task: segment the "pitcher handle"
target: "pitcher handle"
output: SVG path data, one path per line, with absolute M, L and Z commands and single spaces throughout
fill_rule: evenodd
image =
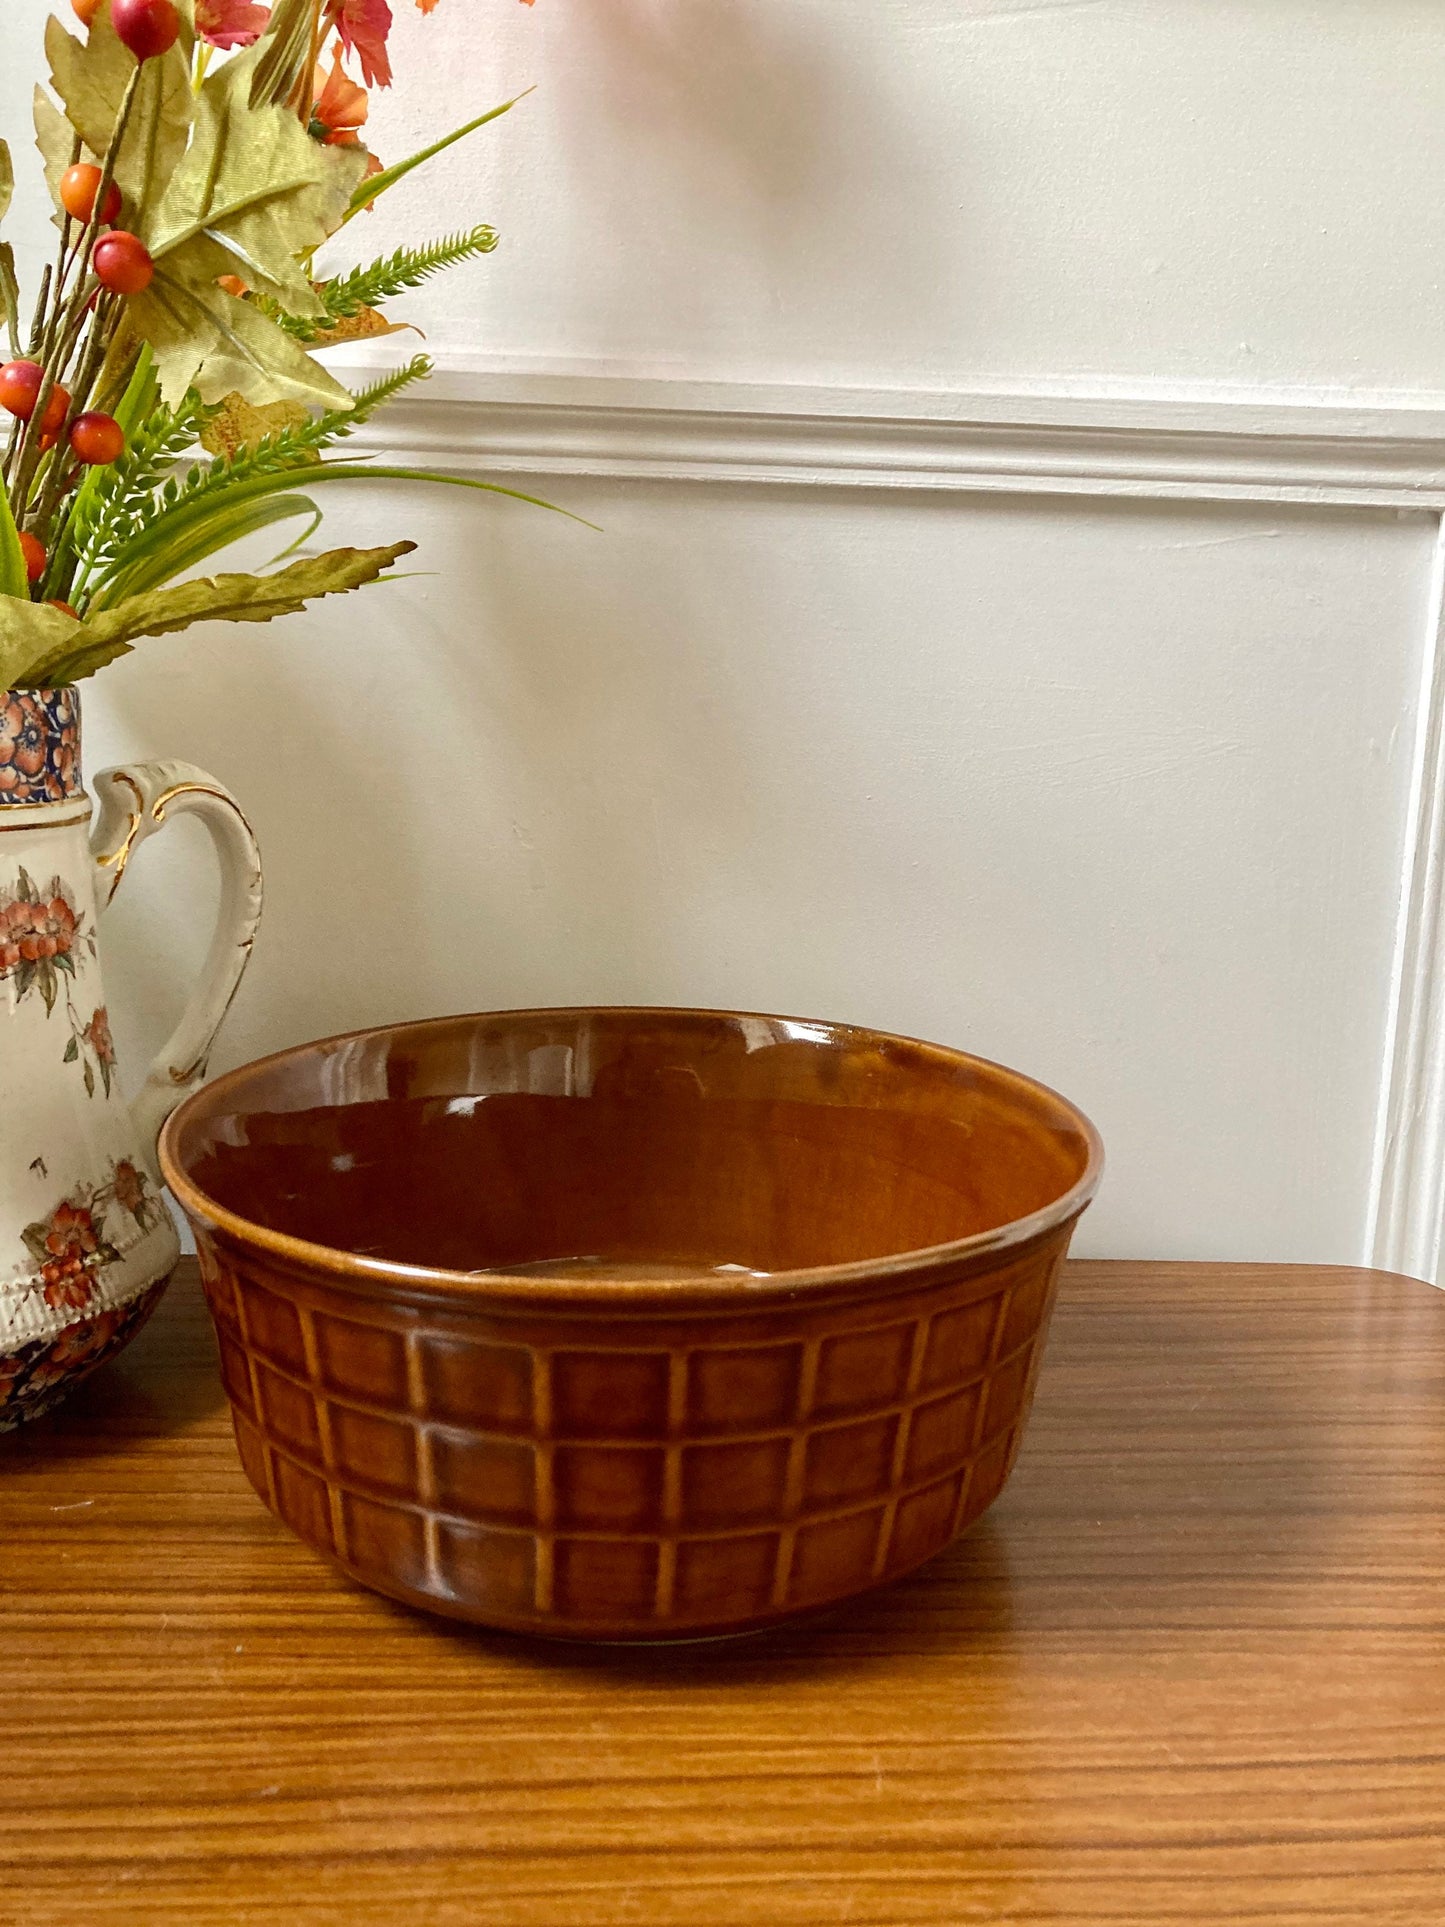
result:
M 176 1106 L 204 1081 L 211 1049 L 249 961 L 262 907 L 262 876 L 259 850 L 253 833 L 235 798 L 213 777 L 189 763 L 168 761 L 120 766 L 103 771 L 94 783 L 101 808 L 90 840 L 100 912 L 113 900 L 135 849 L 175 814 L 197 815 L 210 833 L 221 868 L 222 892 L 216 927 L 202 973 L 174 1033 L 153 1062 L 144 1085 L 131 1108 L 148 1157 L 153 1160 L 159 1129 Z

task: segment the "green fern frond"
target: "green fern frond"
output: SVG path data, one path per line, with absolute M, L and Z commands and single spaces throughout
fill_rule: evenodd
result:
M 374 412 L 405 388 L 430 376 L 434 365 L 429 355 L 421 354 L 354 393 L 352 409 L 333 411 L 321 419 L 335 423 L 328 439 L 336 439 L 366 422 Z
M 100 561 L 92 591 L 110 602 L 128 591 L 129 578 L 149 573 L 156 556 L 193 537 L 199 524 L 228 508 L 232 492 L 241 484 L 295 470 L 301 486 L 308 486 L 303 472 L 317 468 L 322 451 L 349 436 L 394 395 L 431 373 L 431 358 L 421 354 L 355 393 L 352 408 L 331 410 L 205 464 L 194 464 L 182 478 L 169 473 L 152 489 L 142 525 L 120 551 L 112 549 Z
M 94 487 L 80 489 L 63 539 L 75 558 L 67 572 L 75 583 L 73 594 L 83 599 L 83 584 L 96 569 L 105 567 L 145 530 L 153 515 L 155 495 L 182 456 L 195 445 L 203 426 L 218 411 L 202 402 L 193 389 L 177 409 L 158 404 L 129 434 L 124 452 L 113 465 L 92 471 Z
M 349 318 L 365 307 L 372 308 L 458 263 L 494 251 L 499 240 L 496 230 L 485 224 L 436 240 L 418 248 L 400 247 L 390 256 L 325 283 L 319 292 L 332 319 Z
M 329 328 L 422 283 L 430 277 L 461 262 L 493 251 L 500 241 L 496 230 L 484 224 L 440 239 L 417 248 L 401 247 L 389 256 L 318 285 L 316 291 L 325 308 L 325 315 L 310 317 L 291 316 L 272 299 L 255 293 L 250 297 L 272 321 L 301 343 L 312 343 Z

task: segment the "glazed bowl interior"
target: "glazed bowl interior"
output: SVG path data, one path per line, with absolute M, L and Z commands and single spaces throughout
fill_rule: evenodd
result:
M 624 1279 L 784 1273 L 862 1265 L 969 1240 L 988 1244 L 1080 1210 L 1098 1177 L 1098 1141 L 1069 1104 L 1030 1079 L 964 1054 L 863 1030 L 771 1017 L 683 1011 L 586 1009 L 477 1015 L 373 1031 L 298 1048 L 219 1079 L 181 1109 L 165 1133 L 166 1171 L 193 1217 L 364 1259 L 454 1273 L 586 1273 Z

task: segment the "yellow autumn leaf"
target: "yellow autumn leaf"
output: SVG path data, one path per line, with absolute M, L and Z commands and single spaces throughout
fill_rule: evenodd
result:
M 338 343 L 378 337 L 406 331 L 421 333 L 413 324 L 392 322 L 373 307 L 363 306 L 354 314 L 340 318 L 326 326 L 317 328 L 310 338 L 309 345 L 313 348 L 330 346 Z
M 233 574 L 201 578 L 132 596 L 77 623 L 56 611 L 25 604 L 37 614 L 56 617 L 66 630 L 51 649 L 32 664 L 29 680 L 38 685 L 81 681 L 131 649 L 138 638 L 181 631 L 199 621 L 265 622 L 302 609 L 308 601 L 333 593 L 343 593 L 374 581 L 415 544 L 403 542 L 368 550 L 344 548 L 301 560 L 270 576 Z M 5 599 L 0 597 L 0 622 Z
M 241 450 L 254 449 L 263 441 L 288 429 L 305 426 L 310 420 L 310 411 L 302 403 L 285 401 L 256 406 L 236 390 L 222 398 L 218 413 L 210 417 L 200 431 L 200 444 L 213 456 L 232 458 Z M 309 450 L 306 459 L 320 461 L 319 452 Z
M 187 54 L 180 40 L 163 55 L 149 59 L 140 68 L 136 94 L 114 174 L 130 212 L 154 202 L 185 154 L 191 125 L 193 100 Z M 66 166 L 74 133 L 94 156 L 103 154 L 112 140 L 125 90 L 137 70 L 135 59 L 116 36 L 106 7 L 95 18 L 84 41 L 69 34 L 53 14 L 46 22 L 45 47 L 53 86 L 71 131 L 64 140 Z M 42 148 L 50 175 L 60 145 L 41 134 Z

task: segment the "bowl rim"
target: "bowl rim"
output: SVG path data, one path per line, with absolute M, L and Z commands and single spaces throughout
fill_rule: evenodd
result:
M 1071 1222 L 1089 1205 L 1102 1180 L 1105 1159 L 1102 1138 L 1087 1114 L 1051 1086 L 996 1060 L 911 1036 L 853 1023 L 706 1007 L 620 1004 L 516 1007 L 365 1026 L 296 1044 L 236 1066 L 189 1095 L 166 1120 L 158 1139 L 158 1156 L 164 1179 L 188 1216 L 295 1267 L 329 1274 L 350 1288 L 388 1295 L 399 1291 L 490 1307 L 504 1302 L 536 1311 L 594 1309 L 665 1311 L 669 1308 L 743 1310 L 848 1292 L 863 1284 L 878 1292 L 903 1289 L 921 1275 L 1028 1244 Z M 854 1039 L 918 1049 L 955 1067 L 970 1067 L 1001 1076 L 1063 1112 L 1082 1136 L 1088 1151 L 1084 1169 L 1068 1190 L 1039 1210 L 965 1238 L 865 1259 L 749 1276 L 652 1277 L 634 1280 L 454 1270 L 368 1256 L 277 1231 L 219 1203 L 193 1181 L 179 1161 L 175 1148 L 190 1116 L 220 1101 L 236 1085 L 283 1060 L 384 1035 L 498 1021 L 588 1017 L 658 1017 L 793 1024 L 828 1033 L 828 1043 Z

